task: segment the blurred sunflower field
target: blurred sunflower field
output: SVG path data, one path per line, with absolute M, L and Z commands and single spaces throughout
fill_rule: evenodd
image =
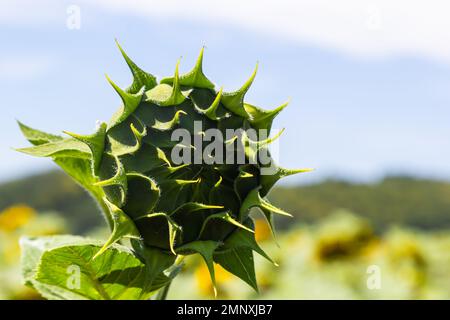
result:
M 279 266 L 274 266 L 259 256 L 255 256 L 257 277 L 260 288 L 259 294 L 216 264 L 216 274 L 220 299 L 450 299 L 450 232 L 440 232 L 428 233 L 398 228 L 393 228 L 380 237 L 376 235 L 367 221 L 349 212 L 341 210 L 333 213 L 320 223 L 316 224 L 295 226 L 287 232 L 279 234 L 275 243 L 264 221 L 257 221 L 256 235 L 262 241 L 262 247 L 272 256 Z M 176 279 L 168 296 L 172 299 L 208 299 L 213 298 L 213 290 L 205 264 L 199 259 L 190 259 L 185 263 L 196 266 L 193 272 L 188 272 L 189 268 Z M 374 288 L 369 285 L 373 268 L 379 271 L 379 286 Z
M 356 185 L 328 182 L 319 185 L 293 188 L 275 189 L 272 196 L 277 204 L 295 214 L 293 219 L 283 218 L 275 221 L 279 230 L 274 237 L 264 220 L 255 211 L 256 236 L 262 247 L 279 266 L 273 265 L 262 257 L 255 255 L 256 273 L 259 285 L 259 294 L 216 264 L 215 268 L 219 299 L 450 299 L 450 228 L 447 219 L 449 215 L 450 184 L 418 180 L 390 179 L 382 182 L 378 185 Z M 36 292 L 22 285 L 20 270 L 20 255 L 19 240 L 22 235 L 33 236 L 73 233 L 86 235 L 96 239 L 105 239 L 109 233 L 98 211 L 87 194 L 67 178 L 57 172 L 0 185 L 0 299 L 41 299 Z M 188 255 L 182 273 L 174 280 L 168 295 L 168 299 L 214 299 L 214 293 L 207 268 L 201 259 Z M 427 195 L 420 197 L 425 189 L 433 193 L 432 202 Z M 337 207 L 349 208 L 344 210 Z
M 20 270 L 20 255 L 19 240 L 22 235 L 37 236 L 61 234 L 66 232 L 67 228 L 65 220 L 61 216 L 54 212 L 43 212 L 38 214 L 34 209 L 25 205 L 18 204 L 10 207 L 0 212 L 0 299 L 39 299 L 40 297 L 37 292 L 23 285 Z

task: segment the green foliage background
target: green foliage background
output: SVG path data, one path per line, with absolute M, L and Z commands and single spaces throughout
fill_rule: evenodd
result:
M 314 222 L 327 216 L 335 209 L 346 209 L 368 219 L 378 233 L 393 225 L 400 225 L 429 230 L 450 228 L 450 183 L 446 182 L 398 176 L 393 176 L 372 184 L 358 184 L 344 181 L 330 180 L 307 186 L 284 186 L 274 188 L 269 197 L 278 206 L 293 214 L 295 219 L 301 222 Z M 50 172 L 5 183 L 0 185 L 0 210 L 18 203 L 24 203 L 40 211 L 47 210 L 60 212 L 68 222 L 72 232 L 76 234 L 83 234 L 104 224 L 102 217 L 90 196 L 59 170 Z M 294 223 L 290 219 L 278 219 L 278 227 L 285 229 Z
M 220 298 L 327 299 L 450 299 L 450 183 L 445 182 L 396 176 L 371 184 L 360 184 L 331 180 L 307 186 L 283 186 L 275 188 L 270 196 L 275 204 L 294 214 L 294 219 L 278 219 L 278 247 L 271 237 L 269 230 L 257 230 L 257 236 L 263 236 L 262 247 L 281 265 L 277 268 L 260 257 L 255 257 L 257 276 L 261 288 L 258 296 L 249 286 L 216 266 L 216 273 Z M 60 171 L 53 171 L 0 185 L 0 211 L 12 205 L 25 204 L 38 210 L 38 218 L 11 234 L 0 234 L 0 266 L 0 299 L 37 299 L 39 295 L 21 284 L 20 269 L 14 259 L 4 260 L 9 256 L 18 256 L 18 238 L 22 235 L 65 233 L 84 234 L 96 239 L 106 239 L 109 232 L 98 209 L 88 194 Z M 213 299 L 211 282 L 202 260 L 197 257 L 190 257 L 186 262 L 186 267 L 176 279 L 168 297 L 175 299 L 195 298 L 202 299 Z M 371 290 L 366 287 L 367 269 L 370 264 L 380 266 L 382 273 L 382 286 L 380 290 Z

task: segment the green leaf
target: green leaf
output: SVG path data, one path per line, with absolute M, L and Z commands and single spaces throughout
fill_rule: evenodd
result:
M 63 137 L 43 132 L 27 126 L 18 121 L 20 128 L 24 135 L 30 142 L 36 146 L 42 146 L 38 149 L 30 148 L 23 149 L 22 152 L 34 154 L 39 153 L 43 155 L 46 153 L 52 156 L 55 163 L 59 165 L 62 169 L 78 183 L 90 192 L 99 204 L 109 225 L 112 227 L 112 221 L 108 214 L 108 210 L 103 202 L 104 193 L 101 188 L 93 185 L 97 180 L 92 171 L 90 158 L 86 152 L 87 148 L 82 146 L 81 142 L 76 142 L 72 139 L 64 139 Z M 76 157 L 68 157 L 74 154 L 73 150 L 69 152 L 63 148 L 73 148 L 73 143 L 80 149 L 74 153 L 81 153 Z
M 127 190 L 127 176 L 123 165 L 118 158 L 112 155 L 108 154 L 104 154 L 100 168 L 99 173 L 99 178 L 102 179 L 93 185 L 102 188 L 109 201 L 116 204 L 121 207 L 123 206 L 126 200 Z
M 150 286 L 148 282 L 148 270 L 145 264 L 139 259 L 127 248 L 123 246 L 115 245 L 109 249 L 97 259 L 92 258 L 101 246 L 99 242 L 71 236 L 51 236 L 53 237 L 29 238 L 23 238 L 21 242 L 22 250 L 23 272 L 25 281 L 33 286 L 47 299 L 93 299 L 97 300 L 112 299 L 147 299 L 158 289 L 167 284 L 170 279 L 160 272 Z
M 152 231 L 155 238 L 159 239 L 163 237 L 158 229 L 160 228 L 156 226 L 161 224 L 161 220 L 164 220 L 167 224 L 167 239 L 171 252 L 176 256 L 175 248 L 174 250 L 176 238 L 180 236 L 181 229 L 166 213 L 156 212 L 140 217 L 135 220 L 143 235 L 145 241 L 150 241 L 150 235 Z M 156 223 L 152 225 L 153 221 L 157 221 Z M 149 228 L 151 230 L 145 230 Z
M 121 239 L 126 237 L 131 238 L 140 239 L 140 235 L 133 221 L 119 208 L 110 202 L 106 198 L 102 200 L 108 206 L 113 223 L 113 229 L 111 234 L 109 238 L 99 251 L 95 255 L 93 258 L 94 259 L 101 255 L 112 245 Z
M 38 145 L 50 142 L 54 142 L 56 141 L 63 140 L 63 137 L 43 132 L 25 125 L 19 121 L 17 121 L 20 128 L 20 129 L 27 140 L 34 145 Z
M 30 155 L 40 157 L 52 157 L 56 158 L 61 157 L 72 157 L 84 159 L 91 159 L 91 152 L 88 146 L 84 143 L 72 138 L 67 139 L 59 140 L 37 145 L 30 147 L 17 149 L 17 151 Z
M 200 182 L 200 180 L 189 180 L 175 179 L 173 180 L 167 180 L 160 183 L 159 186 L 161 190 L 161 194 L 165 194 L 165 197 L 161 197 L 158 202 L 156 206 L 155 211 L 160 212 L 172 212 L 181 205 L 189 201 L 192 195 L 192 185 Z
M 241 88 L 233 92 L 227 92 L 223 93 L 221 102 L 227 109 L 240 116 L 245 118 L 249 118 L 249 114 L 247 112 L 244 107 L 244 97 L 253 82 L 257 72 L 258 68 L 258 63 L 250 77 Z
M 204 222 L 202 228 L 200 232 L 200 238 L 202 238 L 203 234 L 208 227 L 209 225 L 214 223 L 213 220 L 220 220 L 232 225 L 236 226 L 236 227 L 244 229 L 250 232 L 254 232 L 253 230 L 242 224 L 237 221 L 230 216 L 229 212 L 221 212 L 219 213 L 213 214 L 207 217 Z
M 162 122 L 157 119 L 155 119 L 155 123 L 151 126 L 151 128 L 159 131 L 164 131 L 171 130 L 177 125 L 180 123 L 180 115 L 187 115 L 187 113 L 186 112 L 182 110 L 178 110 L 172 119 L 166 122 Z
M 147 135 L 147 130 L 144 124 L 137 118 L 133 114 L 119 124 L 112 128 L 108 132 L 108 140 L 109 144 L 106 151 L 116 156 L 136 153 L 141 147 L 143 138 Z
M 222 86 L 214 99 L 208 108 L 204 109 L 199 108 L 195 103 L 194 106 L 195 108 L 199 113 L 204 114 L 211 120 L 218 120 L 221 118 L 217 116 L 216 112 L 218 108 L 219 107 L 223 92 L 223 88 Z
M 241 142 L 244 148 L 244 152 L 250 163 L 256 163 L 260 154 L 259 155 L 259 151 L 267 147 L 281 136 L 285 129 L 283 127 L 276 135 L 271 138 L 255 141 L 250 138 L 246 131 L 243 131 L 241 137 Z
M 93 168 L 95 173 L 97 173 L 101 162 L 105 144 L 107 123 L 101 123 L 97 130 L 94 134 L 88 135 L 81 135 L 65 131 L 64 132 L 79 141 L 86 144 L 89 148 L 91 152 L 93 163 Z
M 237 229 L 226 239 L 223 245 L 219 247 L 219 249 L 215 251 L 214 257 L 214 261 L 218 263 L 228 271 L 235 275 L 247 283 L 258 292 L 258 290 L 254 269 L 253 250 L 259 254 L 275 265 L 277 265 L 261 248 L 256 242 L 254 233 L 250 232 L 245 229 Z M 250 229 L 254 228 L 252 219 L 248 219 L 244 224 Z
M 128 56 L 125 52 L 120 45 L 116 39 L 116 43 L 120 51 L 131 71 L 133 75 L 133 82 L 130 87 L 127 88 L 126 91 L 133 94 L 137 93 L 143 86 L 148 90 L 151 89 L 157 85 L 156 78 L 151 74 L 144 71 L 137 66 Z
M 274 239 L 274 240 L 278 247 L 279 245 L 277 239 L 276 228 L 275 230 L 274 213 L 273 215 L 272 211 L 268 210 L 263 207 L 260 207 L 258 208 L 264 216 L 267 223 Z
M 209 210 L 219 209 L 223 209 L 223 206 L 218 206 L 210 205 L 194 202 L 189 202 L 180 206 L 176 209 L 170 214 L 170 218 L 174 220 L 182 229 L 182 238 L 183 242 L 190 242 L 196 240 L 199 234 L 206 216 Z
M 194 212 L 199 210 L 214 209 L 222 209 L 223 207 L 224 206 L 211 205 L 200 203 L 194 202 L 190 202 L 182 205 L 176 209 L 171 213 L 171 217 L 187 212 L 189 213 Z
M 108 126 L 108 130 L 119 124 L 128 118 L 136 109 L 139 105 L 142 99 L 145 89 L 144 85 L 137 93 L 130 93 L 123 90 L 119 87 L 107 76 L 108 81 L 119 95 L 121 97 L 123 104 L 120 110 L 114 114 Z
M 209 202 L 218 205 L 224 206 L 225 208 L 229 208 L 234 216 L 237 216 L 239 212 L 240 204 L 238 196 L 232 187 L 228 186 L 224 183 L 222 183 L 222 178 L 220 177 L 219 181 L 210 189 L 208 197 L 209 198 Z
M 244 281 L 251 286 L 254 290 L 258 292 L 258 288 L 255 273 L 255 269 L 253 256 L 253 252 L 251 249 L 244 247 L 240 247 L 236 248 L 233 248 L 225 252 L 218 252 L 214 254 L 214 261 L 220 265 L 226 270 L 235 275 Z
M 32 284 L 35 276 L 40 259 L 44 251 L 52 249 L 53 247 L 62 246 L 68 244 L 74 244 L 83 242 L 85 240 L 81 237 L 73 236 L 59 236 L 57 237 L 46 237 L 36 238 L 22 237 L 19 242 L 21 249 L 21 262 L 22 276 L 25 284 L 29 285 Z
M 248 193 L 259 185 L 259 168 L 252 165 L 246 164 L 248 165 L 241 165 L 239 168 L 239 175 L 235 178 L 234 183 L 234 189 L 238 197 L 242 201 L 247 197 Z
M 183 254 L 185 252 L 195 252 L 200 254 L 204 260 L 208 268 L 210 274 L 211 280 L 213 284 L 215 296 L 217 296 L 217 291 L 216 286 L 214 266 L 213 257 L 214 252 L 220 243 L 213 241 L 195 241 L 189 243 L 182 246 L 177 249 L 177 253 Z
M 202 69 L 203 59 L 204 48 L 202 48 L 198 58 L 196 64 L 192 70 L 187 73 L 180 76 L 179 79 L 180 85 L 185 86 L 198 88 L 202 88 L 213 89 L 214 85 L 203 73 Z M 174 80 L 174 77 L 168 77 L 161 80 L 161 83 L 173 84 Z
M 284 177 L 300 173 L 304 173 L 313 171 L 314 169 L 309 168 L 295 169 L 286 169 L 278 166 L 274 169 L 277 170 L 272 174 L 268 174 L 262 175 L 260 176 L 261 191 L 262 196 L 266 196 L 270 190 L 275 184 L 277 181 Z
M 218 252 L 225 252 L 232 249 L 239 248 L 243 247 L 248 248 L 256 252 L 265 258 L 272 263 L 276 265 L 276 264 L 261 248 L 256 242 L 254 233 L 248 231 L 244 229 L 236 229 L 236 231 L 231 234 L 225 241 Z M 252 227 L 252 222 L 249 218 L 246 222 L 246 226 Z
M 173 82 L 172 86 L 165 84 L 161 84 L 150 90 L 145 93 L 146 97 L 146 101 L 152 102 L 160 106 L 172 106 L 181 104 L 186 98 L 181 91 L 180 87 L 179 76 L 179 60 L 176 65 L 175 73 Z
M 133 219 L 136 219 L 147 214 L 153 210 L 160 196 L 160 191 L 155 182 L 151 178 L 139 173 L 127 173 L 127 192 L 126 203 L 122 208 L 125 213 Z
M 244 102 L 244 107 L 247 112 L 252 117 L 248 120 L 254 129 L 259 130 L 264 129 L 262 130 L 267 130 L 267 134 L 270 134 L 270 132 L 274 118 L 288 105 L 288 101 L 280 106 L 273 110 L 264 110 L 255 106 L 245 103 Z
M 292 215 L 288 213 L 283 210 L 278 208 L 273 205 L 267 200 L 261 197 L 259 191 L 261 187 L 257 187 L 250 192 L 247 196 L 242 204 L 240 211 L 240 221 L 245 220 L 247 216 L 250 209 L 254 207 L 258 207 L 263 208 L 277 214 L 292 217 Z
M 142 292 L 151 291 L 151 288 L 156 284 L 160 282 L 159 277 L 163 272 L 170 267 L 173 271 L 173 265 L 176 259 L 176 256 L 172 254 L 153 247 L 149 247 L 144 245 L 142 241 L 131 240 L 131 243 L 137 254 L 141 256 L 141 260 L 145 261 L 146 271 L 146 280 L 145 278 L 146 286 Z M 169 275 L 168 279 L 167 284 L 172 280 L 176 273 Z

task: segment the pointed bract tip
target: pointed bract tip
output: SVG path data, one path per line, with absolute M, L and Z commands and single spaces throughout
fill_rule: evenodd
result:
M 203 63 L 204 49 L 206 47 L 202 47 L 197 58 L 195 66 L 193 70 L 195 70 L 195 72 L 202 72 Z
M 277 112 L 279 112 L 283 110 L 285 108 L 290 104 L 291 100 L 289 97 L 288 100 L 282 104 L 274 110 L 272 111 Z
M 252 75 L 253 79 L 256 75 L 259 67 L 259 61 L 257 61 L 253 72 Z
M 61 132 L 72 137 L 76 139 L 78 139 L 82 137 L 80 136 L 82 135 L 78 134 L 65 130 L 64 130 Z
M 105 73 L 105 76 L 107 80 L 110 84 L 116 91 L 121 97 L 123 100 L 123 95 L 124 97 L 127 93 L 122 89 L 115 83 L 114 82 L 108 75 L 108 74 Z
M 253 82 L 256 76 L 258 70 L 259 64 L 259 62 L 257 62 L 255 67 L 250 77 L 245 83 L 239 90 L 240 91 L 246 92 L 249 89 Z
M 176 96 L 177 92 L 178 93 L 180 85 L 179 82 L 180 80 L 179 75 L 179 71 L 180 59 L 178 59 L 176 63 L 174 75 L 173 82 L 173 89 L 172 96 Z
M 118 48 L 122 51 L 121 45 L 120 44 L 117 38 L 114 39 L 114 40 Z
M 222 182 L 223 179 L 222 176 L 219 176 L 219 180 L 215 183 L 214 187 L 216 188 L 219 187 Z
M 315 170 L 314 168 L 307 168 L 293 169 L 289 169 L 281 168 L 280 166 L 279 170 L 281 176 L 287 176 L 296 174 L 300 173 L 304 173 L 311 172 Z
M 124 91 L 110 78 L 108 74 L 105 73 L 105 76 L 110 85 L 120 94 Z
M 116 37 L 115 41 L 116 45 L 118 48 L 122 55 L 125 59 L 128 65 L 131 61 L 126 53 L 122 47 Z

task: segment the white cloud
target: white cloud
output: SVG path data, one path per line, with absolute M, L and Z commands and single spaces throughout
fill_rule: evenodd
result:
M 359 56 L 378 56 L 402 54 L 421 55 L 450 62 L 450 2 L 443 0 L 345 0 L 341 1 L 331 0 L 231 0 L 223 1 L 199 0 L 166 0 L 162 1 L 148 0 L 97 0 L 94 5 L 120 13 L 129 13 L 152 18 L 185 19 L 213 24 L 228 24 L 301 43 L 308 43 L 339 50 L 346 53 Z
M 119 15 L 128 14 L 143 16 L 152 19 L 189 20 L 210 25 L 214 24 L 229 25 L 286 39 L 297 43 L 314 45 L 338 50 L 347 54 L 364 57 L 398 55 L 419 55 L 440 60 L 450 63 L 450 2 L 446 0 L 327 0 L 160 0 L 98 0 L 94 1 L 82 0 L 73 1 L 47 0 L 36 1 L 30 0 L 1 0 L 0 24 L 35 26 L 56 22 L 62 25 L 67 17 L 66 9 L 71 4 L 79 5 L 83 15 L 83 8 L 98 8 L 102 11 L 111 11 Z

